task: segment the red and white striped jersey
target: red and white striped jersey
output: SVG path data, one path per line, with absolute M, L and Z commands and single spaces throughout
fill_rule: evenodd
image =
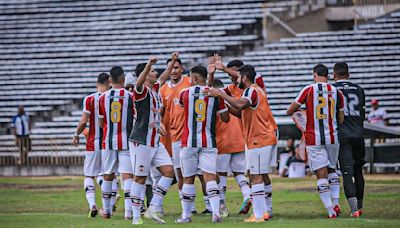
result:
M 120 89 L 114 89 L 114 88 L 105 92 L 99 99 L 99 118 L 104 118 L 102 149 L 111 150 L 128 150 L 128 138 L 132 128 L 133 120 L 135 111 L 134 108 L 134 101 L 133 94 L 127 90 L 122 88 Z
M 161 99 L 158 93 L 160 86 L 159 81 L 153 85 L 153 89 L 143 85 L 143 89 L 140 92 L 135 89 L 134 92 L 135 101 L 137 113 L 137 119 L 134 126 L 131 134 L 129 140 L 137 143 L 151 147 L 157 147 L 159 144 L 160 136 L 159 131 L 161 120 L 161 112 L 162 104 Z
M 89 114 L 89 129 L 88 134 L 86 138 L 86 151 L 97 151 L 101 150 L 103 132 L 98 123 L 99 109 L 99 105 L 98 101 L 101 94 L 102 93 L 96 92 L 85 97 L 83 101 L 83 112 Z
M 344 97 L 342 93 L 333 86 L 327 83 L 314 83 L 303 88 L 297 96 L 295 102 L 301 105 L 305 103 L 306 107 L 307 122 L 305 136 L 307 145 L 322 145 L 339 143 L 338 138 L 338 131 L 337 114 L 339 110 L 343 110 L 344 106 Z
M 212 148 L 216 148 L 216 115 L 223 112 L 227 112 L 228 110 L 223 100 L 218 98 L 207 96 L 207 91 L 210 87 L 202 86 L 193 86 L 181 92 L 179 102 L 184 108 L 184 114 L 185 118 L 184 125 L 184 129 L 182 137 L 182 147 Z

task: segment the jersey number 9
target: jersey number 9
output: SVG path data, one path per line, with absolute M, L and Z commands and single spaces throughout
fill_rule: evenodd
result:
M 197 101 L 196 99 L 195 105 L 196 119 L 197 122 L 203 122 L 205 120 L 206 116 L 206 102 L 204 100 L 198 99 Z

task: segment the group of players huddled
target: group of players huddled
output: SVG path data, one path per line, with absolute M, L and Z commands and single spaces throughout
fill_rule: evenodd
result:
M 141 214 L 157 223 L 164 223 L 163 201 L 172 183 L 177 183 L 182 210 L 181 217 L 176 219 L 175 223 L 189 223 L 196 212 L 195 205 L 196 189 L 194 183 L 196 175 L 201 181 L 206 208 L 205 213 L 212 213 L 212 223 L 219 223 L 229 214 L 225 201 L 226 185 L 228 173 L 232 172 L 243 196 L 243 202 L 238 214 L 247 214 L 252 206 L 252 215 L 243 222 L 263 222 L 272 218 L 272 186 L 268 175 L 272 156 L 277 146 L 278 128 L 270 108 L 264 83 L 261 75 L 257 74 L 253 66 L 244 64 L 239 60 L 235 60 L 224 66 L 219 55 L 210 56 L 208 67 L 199 65 L 190 69 L 189 76 L 183 76 L 184 69 L 178 53 L 174 52 L 168 61 L 165 71 L 159 76 L 153 67 L 159 59 L 151 56 L 147 62 L 138 64 L 135 69 L 136 78 L 118 66 L 112 67 L 110 74 L 102 73 L 97 78 L 97 92 L 84 97 L 82 118 L 73 139 L 73 145 L 79 145 L 79 134 L 84 133 L 86 137 L 86 147 L 84 167 L 84 187 L 90 210 L 89 217 L 94 217 L 99 213 L 105 218 L 111 218 L 118 190 L 117 175 L 121 176 L 124 192 L 125 218 L 135 224 L 143 224 Z M 304 141 L 309 165 L 316 175 L 320 198 L 327 209 L 330 218 L 334 218 L 340 213 L 339 200 L 340 181 L 335 169 L 339 157 L 342 168 L 346 194 L 354 217 L 359 217 L 362 211 L 363 179 L 359 176 L 363 162 L 361 140 L 351 140 L 351 138 L 362 138 L 362 124 L 359 120 L 364 114 L 364 95 L 360 87 L 347 81 L 349 76 L 347 63 L 337 63 L 334 68 L 334 76 L 338 87 L 328 84 L 328 69 L 322 64 L 315 66 L 313 74 L 315 83 L 303 88 L 286 112 L 293 117 L 298 126 L 303 124 Z M 102 208 L 98 210 L 95 201 L 95 178 L 101 176 Z M 228 74 L 232 83 L 225 87 L 221 81 L 213 77 L 217 69 Z M 150 195 L 146 183 L 150 178 L 154 183 Z M 148 207 L 144 210 L 144 199 L 151 197 Z M 345 151 L 346 155 L 339 156 L 339 149 Z M 172 155 L 168 153 L 166 147 L 172 149 Z M 301 104 L 305 104 L 305 110 L 300 110 Z M 339 130 L 351 135 L 339 134 Z M 343 145 L 338 143 L 346 140 Z

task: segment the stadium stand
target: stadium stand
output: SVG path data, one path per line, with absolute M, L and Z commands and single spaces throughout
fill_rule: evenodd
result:
M 261 21 L 265 10 L 275 13 L 284 20 L 292 19 L 323 7 L 323 1 L 264 1 L 260 0 L 178 1 L 111 1 L 67 1 L 27 0 L 12 2 L 0 0 L 0 48 L 0 126 L 7 129 L 18 105 L 23 105 L 36 122 L 32 134 L 32 151 L 29 156 L 32 165 L 47 157 L 53 158 L 50 163 L 58 164 L 58 157 L 68 156 L 81 158 L 84 141 L 83 136 L 79 150 L 71 146 L 71 137 L 80 118 L 82 97 L 96 90 L 94 86 L 97 74 L 103 71 L 107 72 L 114 65 L 120 65 L 130 72 L 137 63 L 145 61 L 153 53 L 165 61 L 172 51 L 181 51 L 181 57 L 188 66 L 204 61 L 213 52 L 221 53 L 225 56 L 237 56 L 248 64 L 253 64 L 265 80 L 272 110 L 278 121 L 286 121 L 285 110 L 296 94 L 303 86 L 311 82 L 311 69 L 318 61 L 332 68 L 334 62 L 344 60 L 349 62 L 352 78 L 366 89 L 368 111 L 370 99 L 379 99 L 390 115 L 390 124 L 400 125 L 400 35 L 400 13 L 393 13 L 361 25 L 354 31 L 303 33 L 291 38 L 283 39 L 279 42 L 253 47 L 261 38 Z M 12 135 L 0 135 L 0 155 L 9 158 L 2 163 L 13 164 L 13 158 L 18 156 Z M 230 80 L 218 73 L 226 83 Z M 156 66 L 164 67 L 163 61 Z

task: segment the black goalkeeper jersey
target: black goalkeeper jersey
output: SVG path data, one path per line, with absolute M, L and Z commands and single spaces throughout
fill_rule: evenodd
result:
M 340 139 L 357 138 L 363 138 L 363 122 L 365 119 L 365 97 L 364 90 L 358 85 L 351 82 L 347 80 L 339 80 L 333 85 L 343 93 L 346 101 L 344 108 L 344 112 L 345 116 L 344 123 L 339 126 L 339 135 Z

